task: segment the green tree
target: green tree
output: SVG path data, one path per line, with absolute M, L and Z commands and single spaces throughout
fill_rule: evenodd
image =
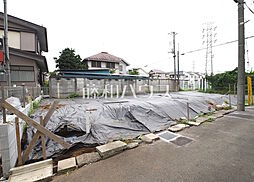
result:
M 139 75 L 139 73 L 137 69 L 133 69 L 128 71 L 129 75 Z
M 235 69 L 231 71 L 227 71 L 223 73 L 218 74 L 209 76 L 206 77 L 208 81 L 212 87 L 213 90 L 225 91 L 228 90 L 229 84 L 233 85 L 237 83 L 237 68 L 235 68 Z
M 81 55 L 76 54 L 74 49 L 66 48 L 60 52 L 60 54 L 59 58 L 55 60 L 56 62 L 56 68 L 58 68 L 60 70 L 81 70 L 88 69 L 88 66 L 80 61 L 82 60 L 80 56 Z

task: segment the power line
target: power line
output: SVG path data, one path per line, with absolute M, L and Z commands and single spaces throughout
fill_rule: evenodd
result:
M 254 14 L 254 11 L 248 6 L 246 2 L 245 3 L 245 4 L 249 10 L 250 12 Z M 254 1 L 253 0 L 253 2 L 254 2 Z
M 234 41 L 230 41 L 223 43 L 212 46 L 213 47 L 217 47 L 229 44 L 236 42 L 238 42 L 238 40 L 232 40 Z M 198 49 L 186 52 L 181 54 L 182 55 L 183 55 L 195 52 L 201 51 L 206 49 L 208 48 L 202 48 Z M 254 38 L 254 36 L 248 36 L 250 37 L 245 37 L 245 39 L 247 39 Z

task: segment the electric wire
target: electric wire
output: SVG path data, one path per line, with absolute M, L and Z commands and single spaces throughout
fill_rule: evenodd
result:
M 254 11 L 248 6 L 246 2 L 245 3 L 246 7 L 248 8 L 250 12 L 254 14 Z
M 232 40 L 234 41 L 230 41 L 223 43 L 212 46 L 213 47 L 217 47 L 229 44 L 236 42 L 238 42 L 238 40 Z M 184 53 L 180 54 L 183 55 L 195 52 L 201 51 L 207 49 L 205 48 L 199 48 L 201 49 L 191 50 L 193 51 L 188 51 Z M 248 36 L 250 37 L 245 37 L 245 39 L 247 39 L 254 38 L 254 36 Z

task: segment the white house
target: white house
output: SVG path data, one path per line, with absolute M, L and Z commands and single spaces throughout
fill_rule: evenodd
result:
M 165 72 L 161 70 L 154 69 L 149 72 L 149 76 L 154 79 L 169 79 L 170 78 L 170 74 L 167 72 Z
M 148 77 L 149 77 L 149 73 L 142 68 L 131 68 L 133 69 L 129 69 L 129 71 L 137 71 L 139 76 Z
M 123 59 L 110 54 L 106 52 L 102 52 L 95 55 L 88 57 L 83 60 L 83 63 L 88 65 L 88 69 L 97 69 L 101 68 L 103 69 L 107 68 L 111 70 L 114 70 L 116 74 L 126 74 L 127 72 L 127 66 L 129 66 L 129 63 L 128 63 L 124 60 Z
M 185 90 L 189 90 L 187 89 L 194 90 L 198 90 L 204 88 L 207 88 L 207 84 L 205 78 L 205 74 L 196 72 L 188 72 L 180 71 L 179 74 L 180 85 L 180 89 Z M 170 74 L 170 78 L 174 78 L 174 73 L 171 72 Z M 176 77 L 177 79 L 177 74 Z M 203 86 L 204 84 L 204 87 Z

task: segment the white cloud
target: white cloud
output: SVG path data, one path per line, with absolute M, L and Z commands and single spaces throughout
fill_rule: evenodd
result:
M 202 27 L 204 22 L 213 21 L 218 27 L 218 43 L 224 42 L 237 39 L 237 5 L 231 0 L 227 1 L 217 0 L 198 0 L 194 1 L 184 0 L 172 1 L 174 0 L 162 0 L 158 1 L 152 0 L 95 0 L 91 1 L 85 0 L 77 0 L 73 1 L 61 0 L 26 0 L 22 1 L 8 1 L 8 13 L 10 14 L 46 27 L 48 32 L 49 53 L 44 53 L 46 54 L 50 71 L 55 69 L 53 57 L 59 56 L 59 52 L 63 49 L 67 47 L 75 48 L 76 52 L 80 54 L 82 58 L 87 57 L 102 51 L 106 51 L 127 60 L 130 64 L 141 67 L 147 65 L 151 68 L 161 69 L 167 71 L 173 70 L 173 59 L 168 59 L 173 56 L 168 54 L 171 37 L 167 34 L 172 31 L 178 32 L 177 41 L 180 45 L 180 50 L 184 52 L 197 49 L 202 47 Z M 214 48 L 214 70 L 218 71 L 231 70 L 237 66 L 237 42 L 230 45 Z M 181 57 L 181 69 L 188 71 L 193 69 L 193 60 L 195 63 L 195 71 L 205 71 L 205 51 L 189 54 Z M 246 36 L 254 34 L 250 31 L 254 29 L 254 15 L 249 13 L 246 8 L 246 19 L 252 20 L 246 26 Z M 250 63 L 254 68 L 254 38 L 248 41 Z M 248 2 L 253 9 L 254 7 L 250 0 Z

